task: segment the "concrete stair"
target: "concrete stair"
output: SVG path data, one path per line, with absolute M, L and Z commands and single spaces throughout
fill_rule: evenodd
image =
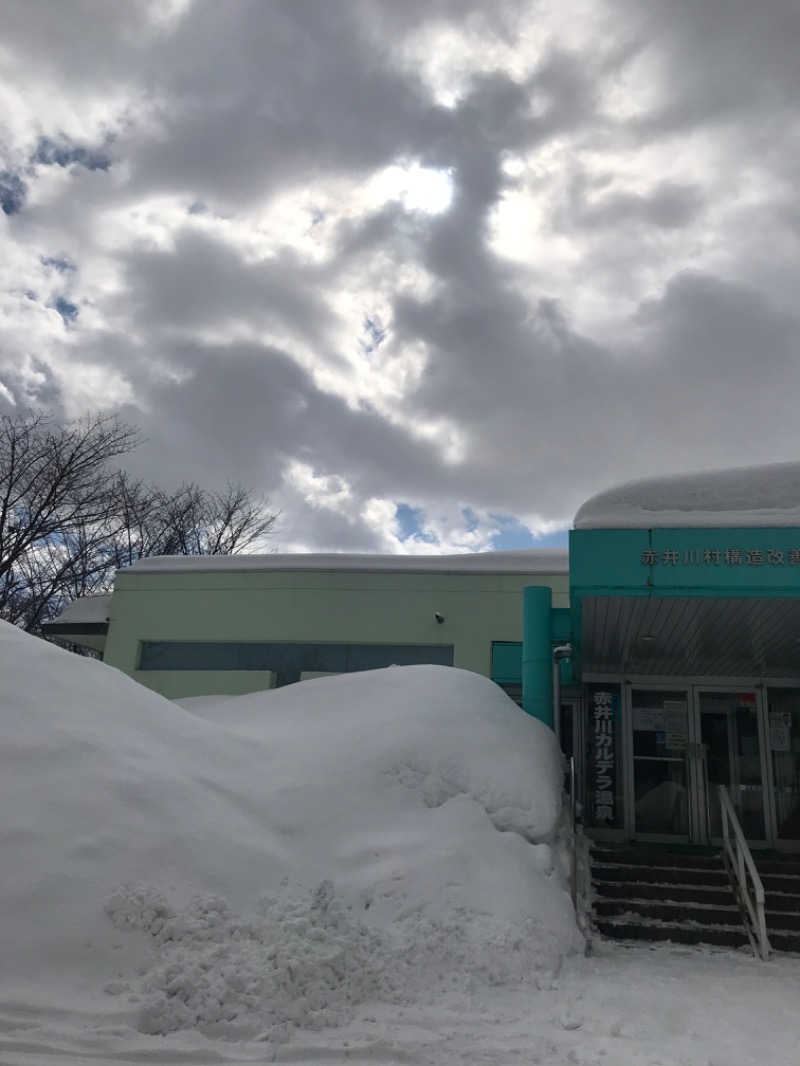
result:
M 688 945 L 707 945 L 726 948 L 741 948 L 749 945 L 746 929 L 720 852 L 703 849 L 668 849 L 634 844 L 616 845 L 595 843 L 591 849 L 592 913 L 594 930 L 611 939 L 673 942 Z M 800 952 L 800 857 L 752 852 L 764 886 L 767 929 L 773 951 Z
M 617 846 L 595 844 L 591 850 L 591 864 L 594 929 L 605 937 L 622 940 L 667 941 L 688 945 L 707 945 L 729 948 L 741 948 L 749 945 L 747 934 L 720 854 L 711 854 L 704 851 L 668 850 L 632 845 Z
M 800 953 L 800 855 L 788 855 L 753 851 L 753 857 L 765 890 L 765 914 L 768 937 L 773 951 Z

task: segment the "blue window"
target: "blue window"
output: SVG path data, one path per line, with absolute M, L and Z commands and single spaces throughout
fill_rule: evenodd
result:
M 280 677 L 297 680 L 302 672 L 339 673 L 368 670 L 397 665 L 433 664 L 453 666 L 453 647 L 449 645 L 331 644 L 323 643 L 273 642 L 164 642 L 144 641 L 141 646 L 139 669 L 145 671 L 225 671 L 238 670 L 275 672 Z
M 492 642 L 492 659 L 491 676 L 494 681 L 502 685 L 521 685 L 522 679 L 522 644 L 509 642 Z

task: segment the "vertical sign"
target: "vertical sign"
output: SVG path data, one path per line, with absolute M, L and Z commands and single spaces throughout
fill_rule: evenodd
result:
M 594 793 L 593 825 L 601 827 L 616 828 L 621 822 L 622 813 L 619 807 L 619 789 L 616 741 L 620 716 L 620 699 L 619 686 L 615 684 L 590 684 L 588 688 L 590 771 L 589 791 Z

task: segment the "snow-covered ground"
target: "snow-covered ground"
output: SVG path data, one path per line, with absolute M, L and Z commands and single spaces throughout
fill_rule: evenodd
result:
M 69 655 L 0 623 L 2 734 L 0 756 L 0 1060 L 1 1064 L 320 1062 L 712 1064 L 795 1063 L 800 1057 L 800 962 L 788 958 L 764 966 L 745 955 L 614 948 L 584 957 L 566 889 L 560 806 L 561 764 L 553 736 L 482 677 L 441 667 L 407 667 L 307 682 L 272 693 L 172 704 L 104 665 Z
M 546 985 L 538 981 L 495 987 L 476 982 L 471 991 L 444 992 L 405 1006 L 376 1001 L 363 1004 L 347 1024 L 320 1032 L 296 1031 L 289 1043 L 278 1045 L 257 1041 L 222 1042 L 188 1030 L 161 1037 L 144 1035 L 132 1028 L 126 1011 L 95 1016 L 20 1003 L 7 1005 L 1 1013 L 0 1060 L 4 1066 L 89 1066 L 146 1063 L 155 1066 L 284 1062 L 303 1066 L 347 1062 L 378 1066 L 417 1064 L 424 1066 L 689 1066 L 794 1066 L 800 1059 L 800 960 L 784 958 L 765 965 L 745 954 L 692 952 L 687 950 L 607 947 L 597 956 L 567 960 L 559 976 Z

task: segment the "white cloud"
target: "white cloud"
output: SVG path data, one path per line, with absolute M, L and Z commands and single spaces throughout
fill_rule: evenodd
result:
M 14 0 L 6 6 L 0 57 L 0 200 L 11 213 L 0 212 L 0 407 L 37 402 L 72 413 L 88 407 L 119 408 L 150 440 L 132 460 L 141 476 L 218 484 L 230 477 L 272 494 L 284 509 L 280 547 L 429 552 L 486 548 L 508 515 L 539 537 L 561 527 L 586 496 L 636 475 L 795 457 L 800 443 L 792 402 L 800 383 L 797 289 L 800 279 L 800 220 L 794 196 L 800 151 L 800 71 L 790 42 L 800 16 L 789 0 L 655 3 L 626 0 L 406 0 L 217 4 L 211 0 L 65 5 Z M 420 526 L 411 536 L 396 516 L 401 503 L 417 510 Z
M 453 191 L 452 175 L 447 170 L 421 166 L 417 161 L 409 164 L 394 164 L 377 174 L 371 179 L 370 186 L 377 198 L 384 201 L 395 200 L 401 203 L 406 210 L 435 215 L 447 210 L 452 201 Z

